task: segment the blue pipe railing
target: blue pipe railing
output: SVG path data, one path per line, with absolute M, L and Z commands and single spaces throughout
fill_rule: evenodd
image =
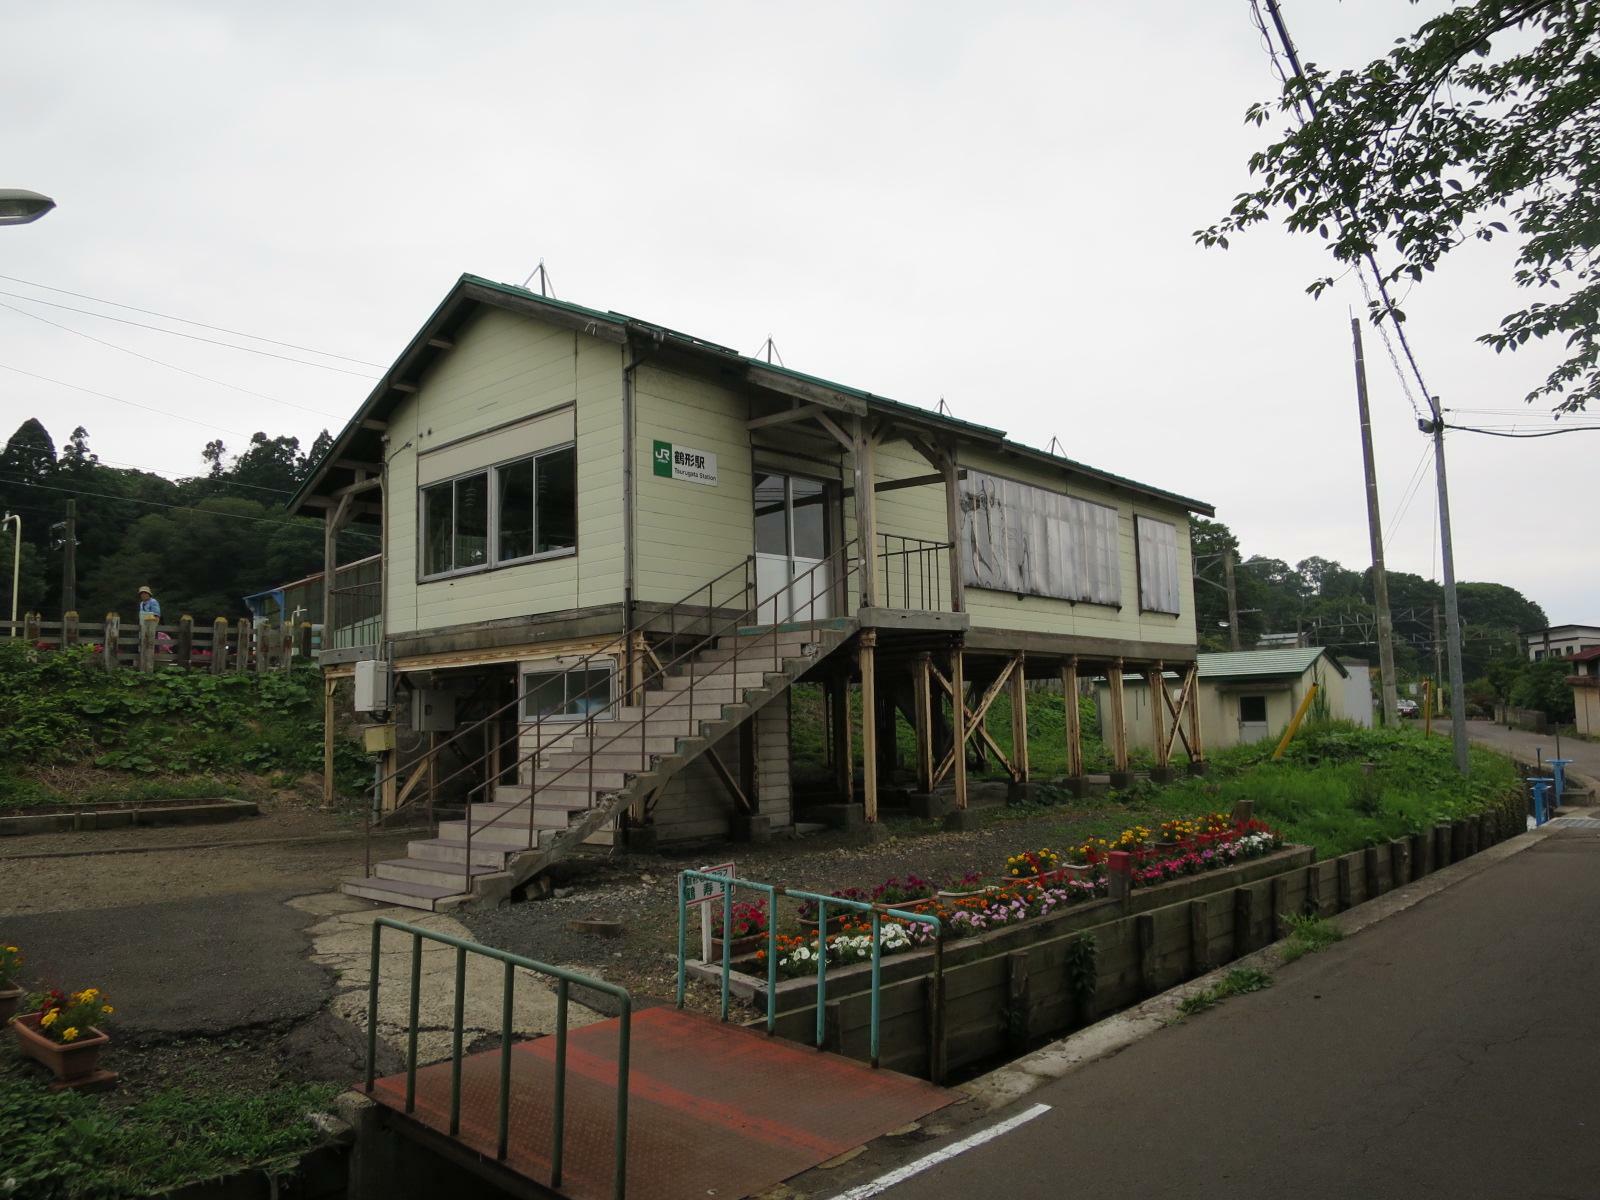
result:
M 556 979 L 557 989 L 551 1159 L 551 1188 L 561 1187 L 564 1158 L 566 1058 L 570 985 L 575 984 L 612 996 L 620 1006 L 613 1197 L 622 1200 L 625 1194 L 632 996 L 618 985 L 487 946 L 379 916 L 373 921 L 368 1003 L 366 1092 L 373 1093 L 376 1071 L 381 936 L 384 928 L 400 931 L 412 938 L 404 1111 L 409 1115 L 415 1108 L 422 946 L 424 939 L 456 949 L 452 1042 L 449 1135 L 459 1137 L 463 1048 L 466 959 L 470 952 L 504 964 L 496 1158 L 504 1161 L 508 1152 L 513 1008 L 515 971 L 520 968 Z
M 788 888 L 696 870 L 680 871 L 678 887 L 678 948 L 676 1006 L 682 1009 L 686 999 L 689 887 L 692 880 L 716 883 L 721 887 L 723 911 L 720 1016 L 725 1022 L 729 1016 L 732 963 L 732 915 L 734 890 L 744 888 L 767 898 L 767 950 L 766 1025 L 768 1034 L 776 1033 L 778 968 L 777 939 L 777 900 L 781 896 L 817 905 L 816 1045 L 819 1050 L 824 1047 L 827 981 L 827 930 L 829 906 L 870 916 L 871 957 L 870 1004 L 870 1060 L 873 1068 L 880 1065 L 882 922 L 885 917 L 932 927 L 936 954 L 942 963 L 942 924 L 938 916 Z

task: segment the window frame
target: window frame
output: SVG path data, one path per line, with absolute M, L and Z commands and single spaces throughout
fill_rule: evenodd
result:
M 520 726 L 530 728 L 543 723 L 577 724 L 591 719 L 591 714 L 564 714 L 535 717 L 527 715 L 525 707 L 528 696 L 527 679 L 534 675 L 560 678 L 569 672 L 580 667 L 590 671 L 605 672 L 608 684 L 605 710 L 592 715 L 595 721 L 611 721 L 616 719 L 617 682 L 619 674 L 617 658 L 604 654 L 585 663 L 585 658 L 580 656 L 567 656 L 519 662 L 517 677 L 517 721 Z M 569 699 L 564 692 L 563 703 Z
M 433 582 L 505 568 L 532 564 L 576 555 L 578 551 L 578 530 L 579 490 L 575 439 L 535 451 L 499 460 L 418 485 L 416 503 L 417 583 Z M 536 502 L 539 460 L 567 451 L 573 452 L 573 542 L 572 546 L 506 559 L 499 558 L 501 525 L 499 473 L 504 468 L 523 462 L 533 462 L 533 495 Z M 486 562 L 464 567 L 454 567 L 455 509 L 455 488 L 460 480 L 486 475 L 488 496 L 488 542 Z M 452 567 L 446 571 L 430 573 L 426 570 L 428 552 L 426 514 L 426 493 L 441 487 L 451 488 Z M 538 545 L 538 513 L 535 501 L 531 544 Z

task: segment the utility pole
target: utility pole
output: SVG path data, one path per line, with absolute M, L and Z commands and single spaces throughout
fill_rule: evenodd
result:
M 1366 497 L 1373 571 L 1374 606 L 1376 611 L 1383 721 L 1385 728 L 1398 725 L 1398 700 L 1393 648 L 1392 616 L 1389 603 L 1381 523 L 1360 319 L 1352 316 L 1351 327 L 1353 340 L 1357 398 L 1365 477 Z
M 1446 645 L 1449 666 L 1450 704 L 1455 765 L 1463 777 L 1470 773 L 1465 714 L 1465 692 L 1461 656 L 1461 630 L 1456 586 L 1444 443 L 1444 423 L 1439 398 L 1427 390 L 1411 353 L 1405 331 L 1374 253 L 1369 250 L 1363 255 L 1373 276 L 1376 288 L 1429 406 L 1431 419 L 1418 421 L 1419 429 L 1433 437 L 1437 488 L 1441 559 L 1445 597 Z M 1278 0 L 1265 0 L 1266 6 L 1295 76 L 1304 82 L 1305 76 L 1297 51 L 1287 30 Z M 1318 114 L 1317 94 L 1308 89 L 1306 100 L 1313 118 Z
M 1239 651 L 1241 647 L 1237 598 L 1235 580 L 1233 551 L 1229 548 L 1225 548 L 1222 553 L 1223 560 L 1224 584 L 1227 598 L 1230 642 L 1230 648 L 1234 651 Z
M 75 558 L 76 536 L 76 499 L 67 499 L 66 504 L 66 515 L 64 527 L 62 600 L 62 614 L 77 611 L 76 590 L 77 579 Z
M 1436 708 L 1438 707 L 1437 700 L 1439 696 L 1439 683 L 1442 678 L 1443 672 L 1441 657 L 1443 650 L 1440 638 L 1439 619 L 1439 610 L 1436 601 L 1432 607 L 1432 636 L 1434 655 L 1434 676 L 1435 682 L 1433 693 Z M 1442 707 L 1438 710 L 1442 715 Z

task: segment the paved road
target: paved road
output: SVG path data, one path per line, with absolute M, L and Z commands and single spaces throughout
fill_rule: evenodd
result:
M 1486 721 L 1469 721 L 1469 739 L 1495 749 L 1516 754 L 1530 762 L 1536 761 L 1536 751 L 1546 760 L 1556 755 L 1555 736 L 1512 729 Z M 1569 772 L 1600 786 L 1600 744 L 1564 737 L 1560 744 L 1561 756 L 1573 760 Z
M 1038 1090 L 995 1120 L 1042 1101 L 1051 1112 L 884 1192 L 885 1200 L 945 1200 L 949 1197 L 999 1195 L 1016 1200 L 1090 1194 L 1104 1200 L 1152 1196 L 1259 1200 L 1392 1197 L 1429 1198 L 1593 1197 L 1600 1186 L 1600 1036 L 1590 1014 L 1600 979 L 1600 831 L 1562 831 L 1324 952 L 1282 969 L 1273 988 L 1228 1002 Z

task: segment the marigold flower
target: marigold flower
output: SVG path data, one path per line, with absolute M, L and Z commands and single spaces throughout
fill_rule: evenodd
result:
M 113 1014 L 115 1008 L 108 1004 L 101 1007 L 101 1011 L 103 1015 L 109 1015 Z
M 41 1026 L 48 1027 L 54 1024 L 59 1014 L 54 1010 L 50 1010 L 45 1012 L 40 1021 Z
M 78 1037 L 78 1031 L 76 1027 L 69 1027 L 62 1032 L 61 1037 L 63 1042 L 70 1042 L 74 1040 Z

